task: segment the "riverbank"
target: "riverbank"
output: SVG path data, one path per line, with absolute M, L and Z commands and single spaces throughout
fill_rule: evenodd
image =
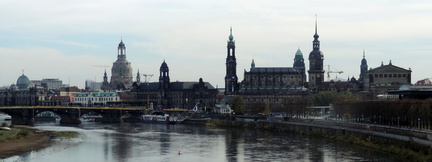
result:
M 342 142 L 371 149 L 377 150 L 396 155 L 409 161 L 432 161 L 432 152 L 431 141 L 419 139 L 417 137 L 400 135 L 384 132 L 372 131 L 365 128 L 355 128 L 344 125 L 336 125 L 336 123 L 324 122 L 314 122 L 310 120 L 303 120 L 284 122 L 271 122 L 263 121 L 255 122 L 233 121 L 209 120 L 207 124 L 209 126 L 224 127 L 247 128 L 280 132 L 295 133 L 310 136 L 315 136 L 332 139 Z
M 18 127 L 18 126 L 9 131 L 0 131 L 1 135 L 0 136 L 0 157 L 1 159 L 13 156 L 18 155 L 34 150 L 40 149 L 45 147 L 50 146 L 51 143 L 52 133 L 50 132 L 43 131 L 31 129 L 23 126 Z

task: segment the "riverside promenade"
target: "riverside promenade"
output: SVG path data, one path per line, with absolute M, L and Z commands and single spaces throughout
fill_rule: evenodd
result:
M 364 134 L 368 134 L 393 139 L 418 143 L 423 145 L 432 146 L 432 132 L 431 130 L 411 128 L 406 128 L 390 126 L 382 125 L 375 124 L 361 123 L 346 121 L 341 121 L 333 119 L 328 119 L 328 120 L 316 118 L 314 119 L 305 119 L 285 121 L 280 123 L 285 123 L 293 125 L 305 126 L 326 128 L 331 129 L 338 130 L 342 130 Z

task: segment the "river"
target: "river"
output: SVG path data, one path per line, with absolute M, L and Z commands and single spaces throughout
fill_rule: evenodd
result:
M 232 162 L 255 161 L 338 161 L 394 161 L 391 156 L 378 152 L 356 147 L 332 140 L 319 138 L 312 138 L 294 134 L 259 131 L 243 129 L 231 129 L 209 128 L 202 126 L 179 124 L 175 125 L 132 123 L 104 124 L 92 122 L 84 122 L 79 126 L 61 126 L 57 123 L 36 123 L 35 129 L 55 131 L 75 131 L 81 134 L 79 138 L 69 139 L 55 139 L 52 146 L 42 149 L 33 151 L 1 160 L 6 161 L 45 162 L 55 162 L 59 161 L 66 162 L 138 162 L 147 161 L 182 162 Z

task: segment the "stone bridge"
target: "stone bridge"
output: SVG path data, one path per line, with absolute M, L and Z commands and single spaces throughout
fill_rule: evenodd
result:
M 116 123 L 123 122 L 123 120 L 134 121 L 139 121 L 141 116 L 145 110 L 144 108 L 130 108 L 108 107 L 75 107 L 53 106 L 14 106 L 12 107 L 0 107 L 0 112 L 10 115 L 12 119 L 11 123 L 15 125 L 34 125 L 34 120 L 35 116 L 43 112 L 49 111 L 55 113 L 61 117 L 60 122 L 62 124 L 81 124 L 80 117 L 85 114 L 93 113 L 94 114 L 98 114 L 102 116 L 101 122 L 106 123 Z

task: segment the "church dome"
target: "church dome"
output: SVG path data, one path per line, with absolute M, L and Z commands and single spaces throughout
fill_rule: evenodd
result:
M 27 76 L 26 77 L 23 73 L 17 80 L 16 86 L 19 86 L 17 87 L 21 89 L 24 88 L 28 88 L 30 85 L 30 81 Z
M 161 65 L 160 69 L 161 71 L 168 70 L 169 69 L 167 64 L 164 60 L 163 63 Z
M 367 64 L 367 61 L 364 57 L 361 62 L 361 64 L 364 64 L 362 65 Z
M 119 48 L 123 47 L 124 49 L 125 45 L 122 41 L 122 39 L 118 46 Z
M 322 59 L 323 61 L 324 57 L 323 53 L 319 50 L 312 50 L 314 51 L 310 52 L 309 56 L 309 60 L 316 59 Z
M 298 49 L 295 55 L 297 56 L 298 55 L 303 55 L 300 49 Z

